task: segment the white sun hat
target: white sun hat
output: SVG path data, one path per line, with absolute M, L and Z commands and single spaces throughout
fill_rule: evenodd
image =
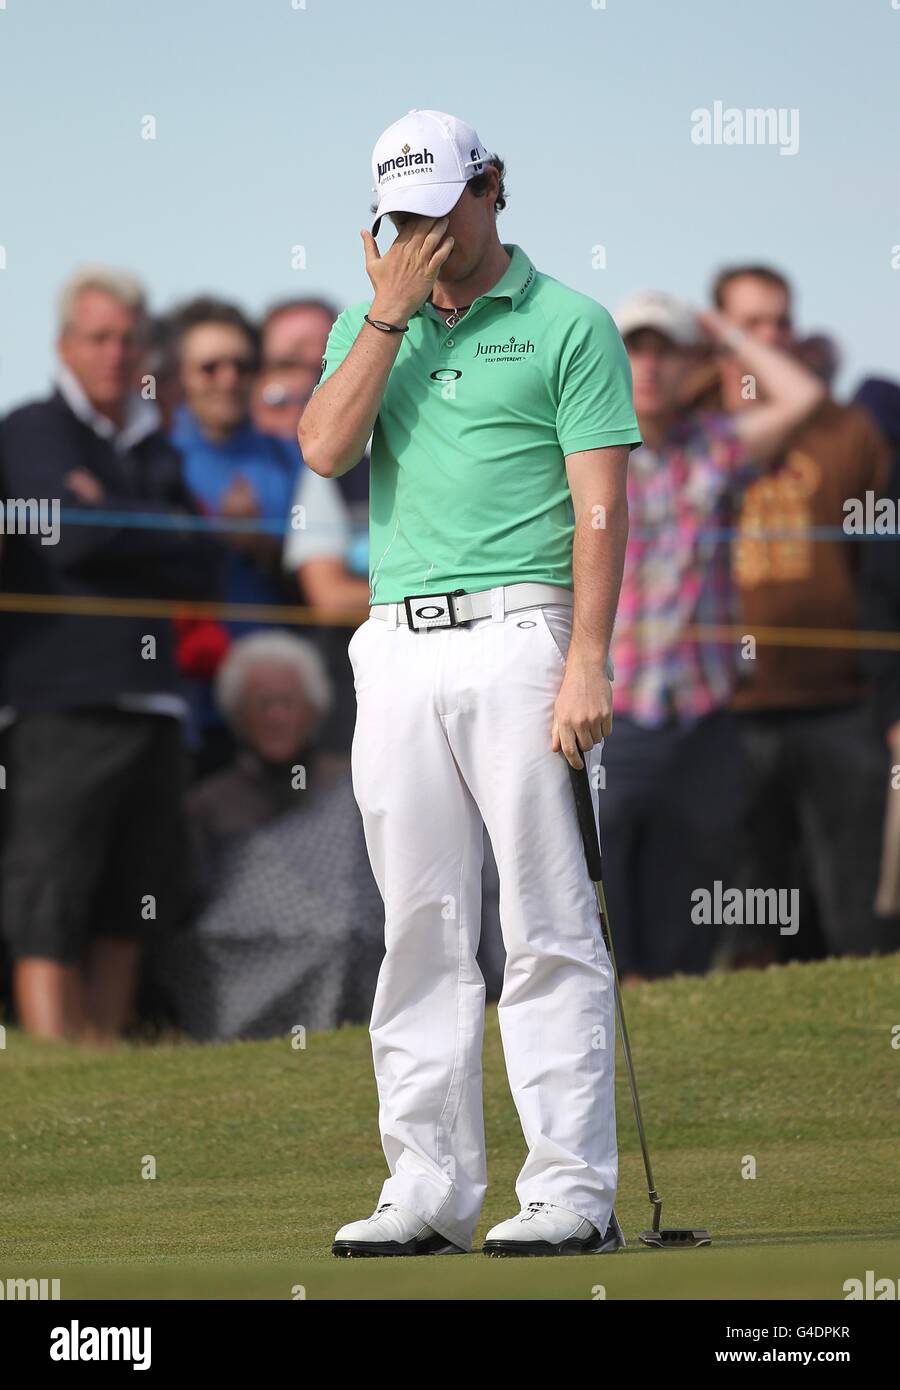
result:
M 615 312 L 614 319 L 623 339 L 632 333 L 645 328 L 653 329 L 667 337 L 680 347 L 689 347 L 698 344 L 702 338 L 695 318 L 689 307 L 681 301 L 663 291 L 645 290 L 632 293 L 622 300 Z
M 469 179 L 483 172 L 489 155 L 472 126 L 451 115 L 439 111 L 414 109 L 385 130 L 376 143 L 372 157 L 373 191 L 379 198 L 371 232 L 377 237 L 382 217 L 389 212 L 404 211 L 435 217 L 442 217 L 453 209 Z

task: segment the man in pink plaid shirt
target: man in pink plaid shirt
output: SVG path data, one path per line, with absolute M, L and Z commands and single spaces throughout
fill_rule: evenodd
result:
M 727 552 L 734 505 L 742 488 L 781 450 L 788 435 L 819 403 L 825 391 L 814 375 L 787 354 L 740 332 L 714 312 L 696 316 L 669 295 L 644 291 L 623 302 L 616 317 L 631 360 L 635 407 L 644 444 L 631 455 L 628 480 L 629 538 L 612 648 L 615 671 L 615 727 L 603 750 L 606 781 L 601 804 L 605 884 L 622 976 L 647 978 L 706 969 L 716 942 L 712 929 L 691 923 L 691 892 L 727 875 L 741 801 L 740 752 L 732 716 L 726 709 L 741 656 L 737 641 L 716 628 L 731 627 L 737 618 Z M 681 404 L 688 374 L 696 364 L 706 335 L 721 349 L 733 352 L 743 368 L 747 396 L 766 398 L 756 409 L 731 415 L 686 410 Z

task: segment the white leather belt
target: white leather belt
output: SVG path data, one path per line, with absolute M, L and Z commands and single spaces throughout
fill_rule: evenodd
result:
M 406 596 L 403 601 L 376 604 L 370 607 L 370 616 L 388 621 L 390 628 L 402 623 L 416 631 L 458 626 L 484 617 L 501 616 L 505 613 L 542 604 L 560 603 L 572 605 L 574 601 L 572 589 L 545 583 L 523 582 L 469 593 L 459 590 L 448 593 Z

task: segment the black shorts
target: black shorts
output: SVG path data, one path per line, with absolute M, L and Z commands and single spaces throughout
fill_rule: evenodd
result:
M 12 957 L 36 956 L 74 964 L 80 958 L 89 939 L 99 936 L 141 940 L 172 925 L 181 907 L 185 848 L 182 805 L 186 781 L 186 757 L 179 720 L 169 715 L 102 708 L 23 712 L 6 732 L 6 824 L 2 859 L 0 920 Z

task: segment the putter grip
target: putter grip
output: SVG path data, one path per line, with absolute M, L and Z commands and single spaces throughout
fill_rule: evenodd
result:
M 602 877 L 600 843 L 594 811 L 586 759 L 582 753 L 584 765 L 581 769 L 576 769 L 568 764 L 574 795 L 579 827 L 583 842 L 589 875 L 592 881 L 599 882 Z

